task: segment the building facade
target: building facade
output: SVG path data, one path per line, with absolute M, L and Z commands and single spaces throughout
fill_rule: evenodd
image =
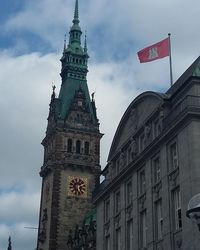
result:
M 88 69 L 87 64 L 89 56 L 88 57 L 86 39 L 84 46 L 81 45 L 81 37 L 82 33 L 79 22 L 78 0 L 76 0 L 73 23 L 69 33 L 69 41 L 68 45 L 64 44 L 63 54 L 61 60 L 61 74 L 62 82 L 58 98 L 56 96 L 54 86 L 51 98 L 46 135 L 42 142 L 44 149 L 44 161 L 40 173 L 42 180 L 41 203 L 40 208 L 37 250 L 63 250 L 70 249 L 69 239 L 71 231 L 76 231 L 76 227 L 82 223 L 87 213 L 93 209 L 92 198 L 92 192 L 99 183 L 100 169 L 99 161 L 100 149 L 100 140 L 102 135 L 99 131 L 99 122 L 97 118 L 94 97 L 94 93 L 90 99 L 87 83 L 87 75 Z
M 105 179 L 95 191 L 94 200 L 97 210 L 97 250 L 136 250 L 140 249 L 157 250 L 198 250 L 200 245 L 200 239 L 197 227 L 185 216 L 188 203 L 191 197 L 200 192 L 200 95 L 200 58 L 198 58 L 166 93 L 144 92 L 135 99 L 126 110 L 119 124 L 111 146 L 107 165 L 103 171 Z

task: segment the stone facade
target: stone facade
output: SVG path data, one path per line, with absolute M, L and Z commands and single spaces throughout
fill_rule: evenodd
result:
M 187 205 L 192 196 L 200 192 L 200 156 L 199 152 L 200 146 L 200 60 L 199 57 L 166 93 L 145 92 L 138 96 L 130 105 L 124 114 L 119 124 L 112 143 L 108 159 L 108 163 L 103 172 L 105 179 L 95 191 L 94 199 L 97 209 L 97 250 L 136 250 L 140 249 L 157 250 L 198 250 L 200 243 L 198 228 L 186 216 Z
M 88 58 L 86 41 L 83 49 L 81 45 L 81 30 L 79 25 L 78 12 L 78 0 L 76 1 L 73 24 L 70 30 L 69 46 L 64 45 L 63 55 L 61 59 L 62 66 L 61 72 L 62 84 L 58 98 L 55 93 L 55 86 L 51 98 L 46 135 L 42 142 L 44 149 L 44 161 L 40 173 L 42 180 L 42 187 L 39 226 L 37 250 L 61 250 L 72 249 L 67 245 L 70 232 L 75 230 L 77 225 L 81 225 L 86 215 L 93 209 L 92 198 L 92 192 L 99 183 L 100 169 L 99 161 L 100 153 L 100 140 L 102 135 L 99 131 L 99 122 L 96 115 L 96 110 L 94 96 L 90 99 L 86 78 L 88 70 L 87 65 Z

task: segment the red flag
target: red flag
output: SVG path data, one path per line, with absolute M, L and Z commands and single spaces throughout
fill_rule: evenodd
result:
M 140 61 L 140 63 L 150 62 L 151 61 L 163 58 L 164 57 L 169 56 L 169 38 L 167 38 L 157 43 L 143 49 L 137 53 Z

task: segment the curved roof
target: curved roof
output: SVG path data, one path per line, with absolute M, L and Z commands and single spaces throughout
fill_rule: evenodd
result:
M 122 117 L 114 136 L 109 153 L 108 160 L 109 161 L 112 159 L 115 154 L 121 147 L 128 138 L 130 138 L 134 131 L 141 126 L 149 115 L 157 108 L 163 103 L 163 99 L 167 98 L 167 95 L 164 94 L 151 91 L 146 91 L 141 94 L 134 99 L 128 107 L 123 116 Z

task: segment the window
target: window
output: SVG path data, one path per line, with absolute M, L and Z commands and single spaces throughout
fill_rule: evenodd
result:
M 84 151 L 86 155 L 89 155 L 89 142 L 85 142 L 84 145 Z
M 106 201 L 105 199 L 104 206 L 104 222 L 108 222 L 110 213 L 110 201 L 108 198 Z
M 142 170 L 139 174 L 139 194 L 143 194 L 145 192 L 146 186 L 145 174 L 145 170 Z
M 126 184 L 126 206 L 130 205 L 132 201 L 132 182 L 130 179 Z
M 141 248 L 143 248 L 147 246 L 147 232 L 146 217 L 146 210 L 145 210 L 141 212 L 140 215 L 140 244 Z
M 131 220 L 130 219 L 127 223 L 127 242 L 126 240 L 127 244 L 127 250 L 132 250 L 133 248 L 133 221 Z
M 72 152 L 72 139 L 68 139 L 67 144 L 67 152 Z
M 169 157 L 171 158 L 169 158 L 170 168 L 172 170 L 178 167 L 178 156 L 177 147 L 177 143 L 175 142 L 171 144 L 169 148 L 169 155 L 170 153 Z
M 78 139 L 76 142 L 76 153 L 80 154 L 81 152 L 81 143 Z
M 118 214 L 120 211 L 120 190 L 119 190 L 115 192 L 115 202 L 114 200 L 115 204 L 115 214 Z
M 115 250 L 120 250 L 121 244 L 121 230 L 119 227 L 116 231 L 116 246 Z
M 105 239 L 105 250 L 110 250 L 110 236 L 106 236 Z
M 154 183 L 157 183 L 159 180 L 160 182 L 161 176 L 160 161 L 160 158 L 161 157 L 157 156 L 155 158 L 154 157 L 152 161 L 153 169 Z
M 182 228 L 182 218 L 181 205 L 181 201 L 180 188 L 175 189 L 172 193 L 172 198 L 174 213 L 174 226 L 175 230 L 178 230 Z
M 155 203 L 155 230 L 156 240 L 158 240 L 162 239 L 163 225 L 162 210 L 162 202 L 163 201 L 159 200 Z

